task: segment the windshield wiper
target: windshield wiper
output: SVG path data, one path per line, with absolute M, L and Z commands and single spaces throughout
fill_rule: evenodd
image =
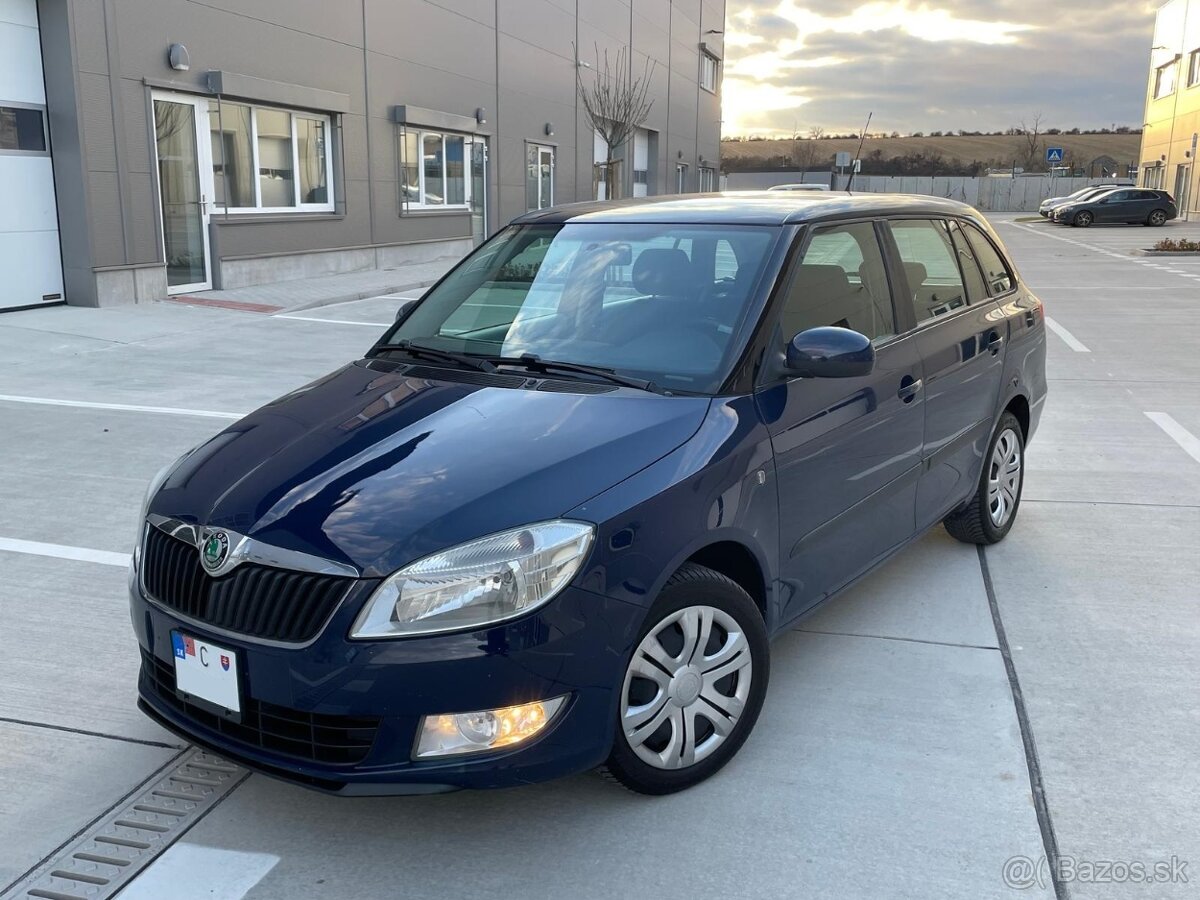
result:
M 429 347 L 424 345 L 417 344 L 410 340 L 403 340 L 385 345 L 380 349 L 391 350 L 399 350 L 416 357 L 455 363 L 476 370 L 490 373 L 495 371 L 495 365 L 487 358 Z
M 487 361 L 500 365 L 520 366 L 534 372 L 547 373 L 551 370 L 585 375 L 620 385 L 657 393 L 666 393 L 651 381 L 621 375 L 605 368 L 563 361 L 545 360 L 533 353 L 524 353 L 517 357 L 489 357 Z

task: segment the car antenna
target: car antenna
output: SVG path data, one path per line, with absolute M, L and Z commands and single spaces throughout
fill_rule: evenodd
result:
M 850 194 L 854 178 L 856 172 L 854 162 L 857 161 L 861 166 L 861 152 L 874 111 L 870 111 L 865 125 L 861 135 L 855 158 L 851 165 L 851 172 L 847 182 L 846 193 Z

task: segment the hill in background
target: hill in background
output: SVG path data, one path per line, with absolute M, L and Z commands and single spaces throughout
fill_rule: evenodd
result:
M 864 174 L 957 175 L 982 175 L 988 168 L 1003 169 L 1016 165 L 1031 171 L 1045 171 L 1045 148 L 1051 146 L 1064 148 L 1064 164 L 1085 170 L 1088 175 L 1099 174 L 1089 170 L 1095 160 L 1109 158 L 1119 165 L 1123 175 L 1125 165 L 1138 163 L 1141 135 L 1137 133 L 1047 134 L 1040 137 L 1034 165 L 1027 165 L 1030 144 L 1024 134 L 1007 135 L 895 137 L 871 137 L 864 142 L 862 153 Z M 733 172 L 807 169 L 814 171 L 827 171 L 832 167 L 835 154 L 843 150 L 854 156 L 858 148 L 857 138 L 802 138 L 795 140 L 723 140 L 721 144 L 721 169 L 726 172 Z

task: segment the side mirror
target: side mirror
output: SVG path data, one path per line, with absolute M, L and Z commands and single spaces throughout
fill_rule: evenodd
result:
M 802 377 L 841 378 L 868 376 L 873 370 L 876 358 L 875 348 L 868 337 L 850 329 L 828 326 L 808 329 L 794 336 L 788 345 L 786 352 L 786 367 L 792 374 Z
M 395 321 L 399 321 L 406 316 L 409 311 L 419 302 L 419 299 L 407 299 L 401 303 L 396 312 Z

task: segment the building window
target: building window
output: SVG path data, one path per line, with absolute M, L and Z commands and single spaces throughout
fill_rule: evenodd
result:
M 401 162 L 401 190 L 404 205 L 411 209 L 465 208 L 467 204 L 466 135 L 459 134 L 413 130 L 404 130 L 401 136 L 400 154 Z
M 1176 77 L 1177 63 L 1173 59 L 1172 62 L 1157 68 L 1155 72 L 1154 91 L 1154 99 L 1159 99 L 1173 94 L 1176 86 Z
M 554 188 L 555 148 L 547 145 L 527 144 L 527 164 L 526 179 L 527 211 L 547 208 L 554 205 Z
M 1187 83 L 1188 88 L 1200 85 L 1200 48 L 1191 52 L 1189 56 L 1189 63 Z
M 43 154 L 47 152 L 46 134 L 43 108 L 8 105 L 1 105 L 0 110 L 0 152 Z
M 333 207 L 332 164 L 330 149 L 331 120 L 328 116 L 212 100 L 209 104 L 215 203 L 230 212 L 332 211 Z
M 1165 182 L 1165 167 L 1160 163 L 1155 163 L 1142 166 L 1142 186 L 1149 189 L 1161 190 Z
M 711 167 L 701 166 L 699 169 L 699 192 L 713 192 L 715 189 L 715 169 Z
M 682 194 L 686 192 L 687 176 L 687 172 L 688 166 L 679 162 L 676 166 L 676 194 Z
M 713 93 L 717 93 L 718 83 L 719 60 L 710 53 L 702 51 L 700 55 L 700 86 L 705 90 Z

